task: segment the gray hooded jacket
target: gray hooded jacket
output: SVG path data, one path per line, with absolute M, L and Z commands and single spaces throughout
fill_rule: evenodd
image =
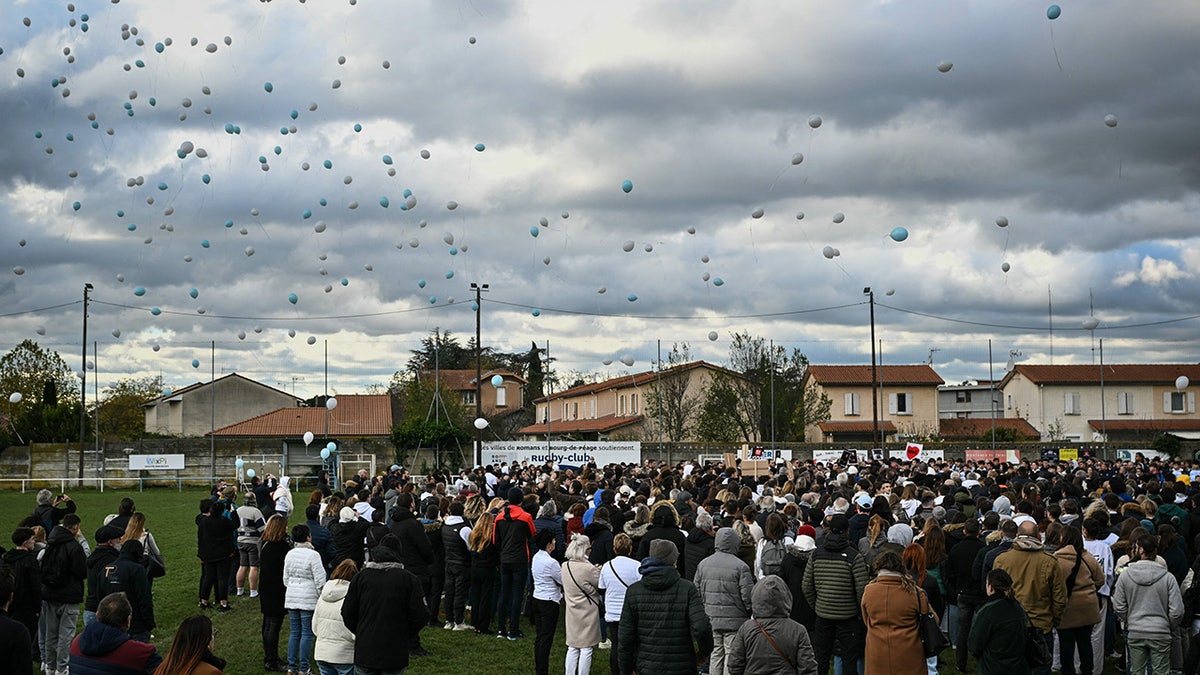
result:
M 699 591 L 713 631 L 733 632 L 738 630 L 751 613 L 751 599 L 754 583 L 749 566 L 736 556 L 740 546 L 740 536 L 731 528 L 722 528 L 716 533 L 714 553 L 700 562 L 696 569 L 694 583 Z
M 816 661 L 807 630 L 799 623 L 789 618 L 792 602 L 792 596 L 786 584 L 779 577 L 771 575 L 759 580 L 752 592 L 754 618 L 747 620 L 738 630 L 726 664 L 729 675 L 751 673 L 757 675 L 817 675 Z M 764 632 L 771 637 L 769 641 Z
M 1113 609 L 1126 627 L 1129 639 L 1171 640 L 1173 627 L 1177 626 L 1184 616 L 1184 608 L 1181 593 L 1175 578 L 1163 567 L 1150 560 L 1132 562 L 1118 578 L 1112 597 Z

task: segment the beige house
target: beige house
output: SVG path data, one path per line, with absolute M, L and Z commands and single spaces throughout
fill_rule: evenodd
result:
M 517 431 L 528 440 L 545 440 L 547 435 L 582 440 L 607 440 L 615 437 L 640 440 L 657 440 L 659 433 L 653 411 L 654 393 L 659 390 L 680 392 L 684 398 L 702 402 L 711 381 L 716 374 L 741 377 L 736 373 L 704 361 L 695 361 L 659 371 L 647 371 L 574 387 L 534 400 L 537 422 Z M 684 377 L 683 387 L 672 386 L 680 382 Z
M 876 372 L 879 429 L 884 441 L 900 441 L 906 438 L 937 435 L 938 429 L 938 388 L 945 382 L 929 365 L 878 365 Z M 829 420 L 807 428 L 805 441 L 810 442 L 871 442 L 874 431 L 874 420 L 872 408 L 872 369 L 870 365 L 810 365 L 803 386 L 815 388 L 817 395 L 824 394 L 832 401 Z
M 207 383 L 196 383 L 151 400 L 143 405 L 146 432 L 179 437 L 200 437 L 214 430 L 281 408 L 298 406 L 299 400 L 293 395 L 236 374 L 232 373 Z
M 520 376 L 509 371 L 491 370 L 482 372 L 482 386 L 477 386 L 475 369 L 459 369 L 455 370 L 439 370 L 436 375 L 442 388 L 454 393 L 462 404 L 473 412 L 476 404 L 476 396 L 481 395 L 481 408 L 485 417 L 501 416 L 521 409 L 525 406 L 524 396 L 526 380 Z M 432 381 L 436 374 L 432 372 L 423 372 L 418 376 L 424 381 Z M 492 382 L 499 375 L 502 383 L 498 386 Z
M 1149 440 L 1165 431 L 1183 438 L 1200 438 L 1200 416 L 1196 411 L 1195 394 L 1200 378 L 1200 364 L 1107 364 L 1102 368 L 1098 365 L 1044 365 L 1018 364 L 999 383 L 1004 395 L 1004 416 L 1025 418 L 1039 431 L 1043 440 L 1063 440 L 1081 442 L 1129 439 Z M 1176 387 L 1179 376 L 1188 377 L 1189 385 L 1182 389 Z

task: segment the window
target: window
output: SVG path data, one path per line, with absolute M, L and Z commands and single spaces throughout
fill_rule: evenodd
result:
M 619 416 L 625 416 L 626 412 L 626 395 L 619 395 L 619 405 L 618 412 Z
M 912 415 L 912 398 L 910 393 L 891 393 L 889 396 L 889 413 L 897 415 Z
M 1190 392 L 1164 392 L 1163 396 L 1164 412 L 1173 414 L 1195 413 L 1195 402 L 1194 393 Z
M 1133 396 L 1131 392 L 1119 392 L 1117 396 L 1117 413 L 1120 415 L 1128 415 L 1133 414 Z
M 501 386 L 496 388 L 496 407 L 506 407 L 506 386 Z
M 970 413 L 965 411 L 955 412 L 956 419 L 968 419 L 970 414 Z
M 638 395 L 635 393 L 631 395 L 631 401 L 630 414 L 634 415 L 638 414 Z
M 1012 408 L 1013 410 L 1013 395 L 1008 395 L 1007 400 L 1007 408 L 1011 410 Z
M 469 391 L 463 391 L 463 401 L 464 405 L 474 405 L 476 401 L 476 390 L 471 390 Z
M 844 404 L 845 408 L 844 413 L 847 416 L 856 416 L 861 414 L 860 411 L 859 393 L 846 393 L 844 396 Z
M 971 391 L 964 391 L 960 390 L 955 392 L 956 396 L 956 403 L 971 403 Z
M 1077 392 L 1066 392 L 1064 395 L 1064 415 L 1081 415 L 1080 400 L 1080 394 Z
M 578 403 L 572 403 L 572 419 L 578 419 L 578 413 L 579 407 Z

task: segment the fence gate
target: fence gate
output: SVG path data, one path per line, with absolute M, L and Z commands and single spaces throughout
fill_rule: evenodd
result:
M 340 457 L 339 468 L 340 473 L 338 486 L 342 485 L 346 480 L 350 480 L 360 469 L 366 469 L 371 477 L 376 475 L 376 456 L 373 454 L 346 454 Z

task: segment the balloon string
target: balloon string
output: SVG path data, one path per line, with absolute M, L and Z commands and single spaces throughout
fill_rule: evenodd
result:
M 768 193 L 772 192 L 774 187 L 782 176 L 787 170 L 788 167 L 785 166 L 777 175 L 774 180 L 771 184 L 768 190 Z
M 1052 23 L 1049 28 L 1050 30 L 1051 42 L 1052 48 L 1058 68 L 1062 73 L 1063 67 L 1059 58 L 1055 42 L 1053 27 Z

